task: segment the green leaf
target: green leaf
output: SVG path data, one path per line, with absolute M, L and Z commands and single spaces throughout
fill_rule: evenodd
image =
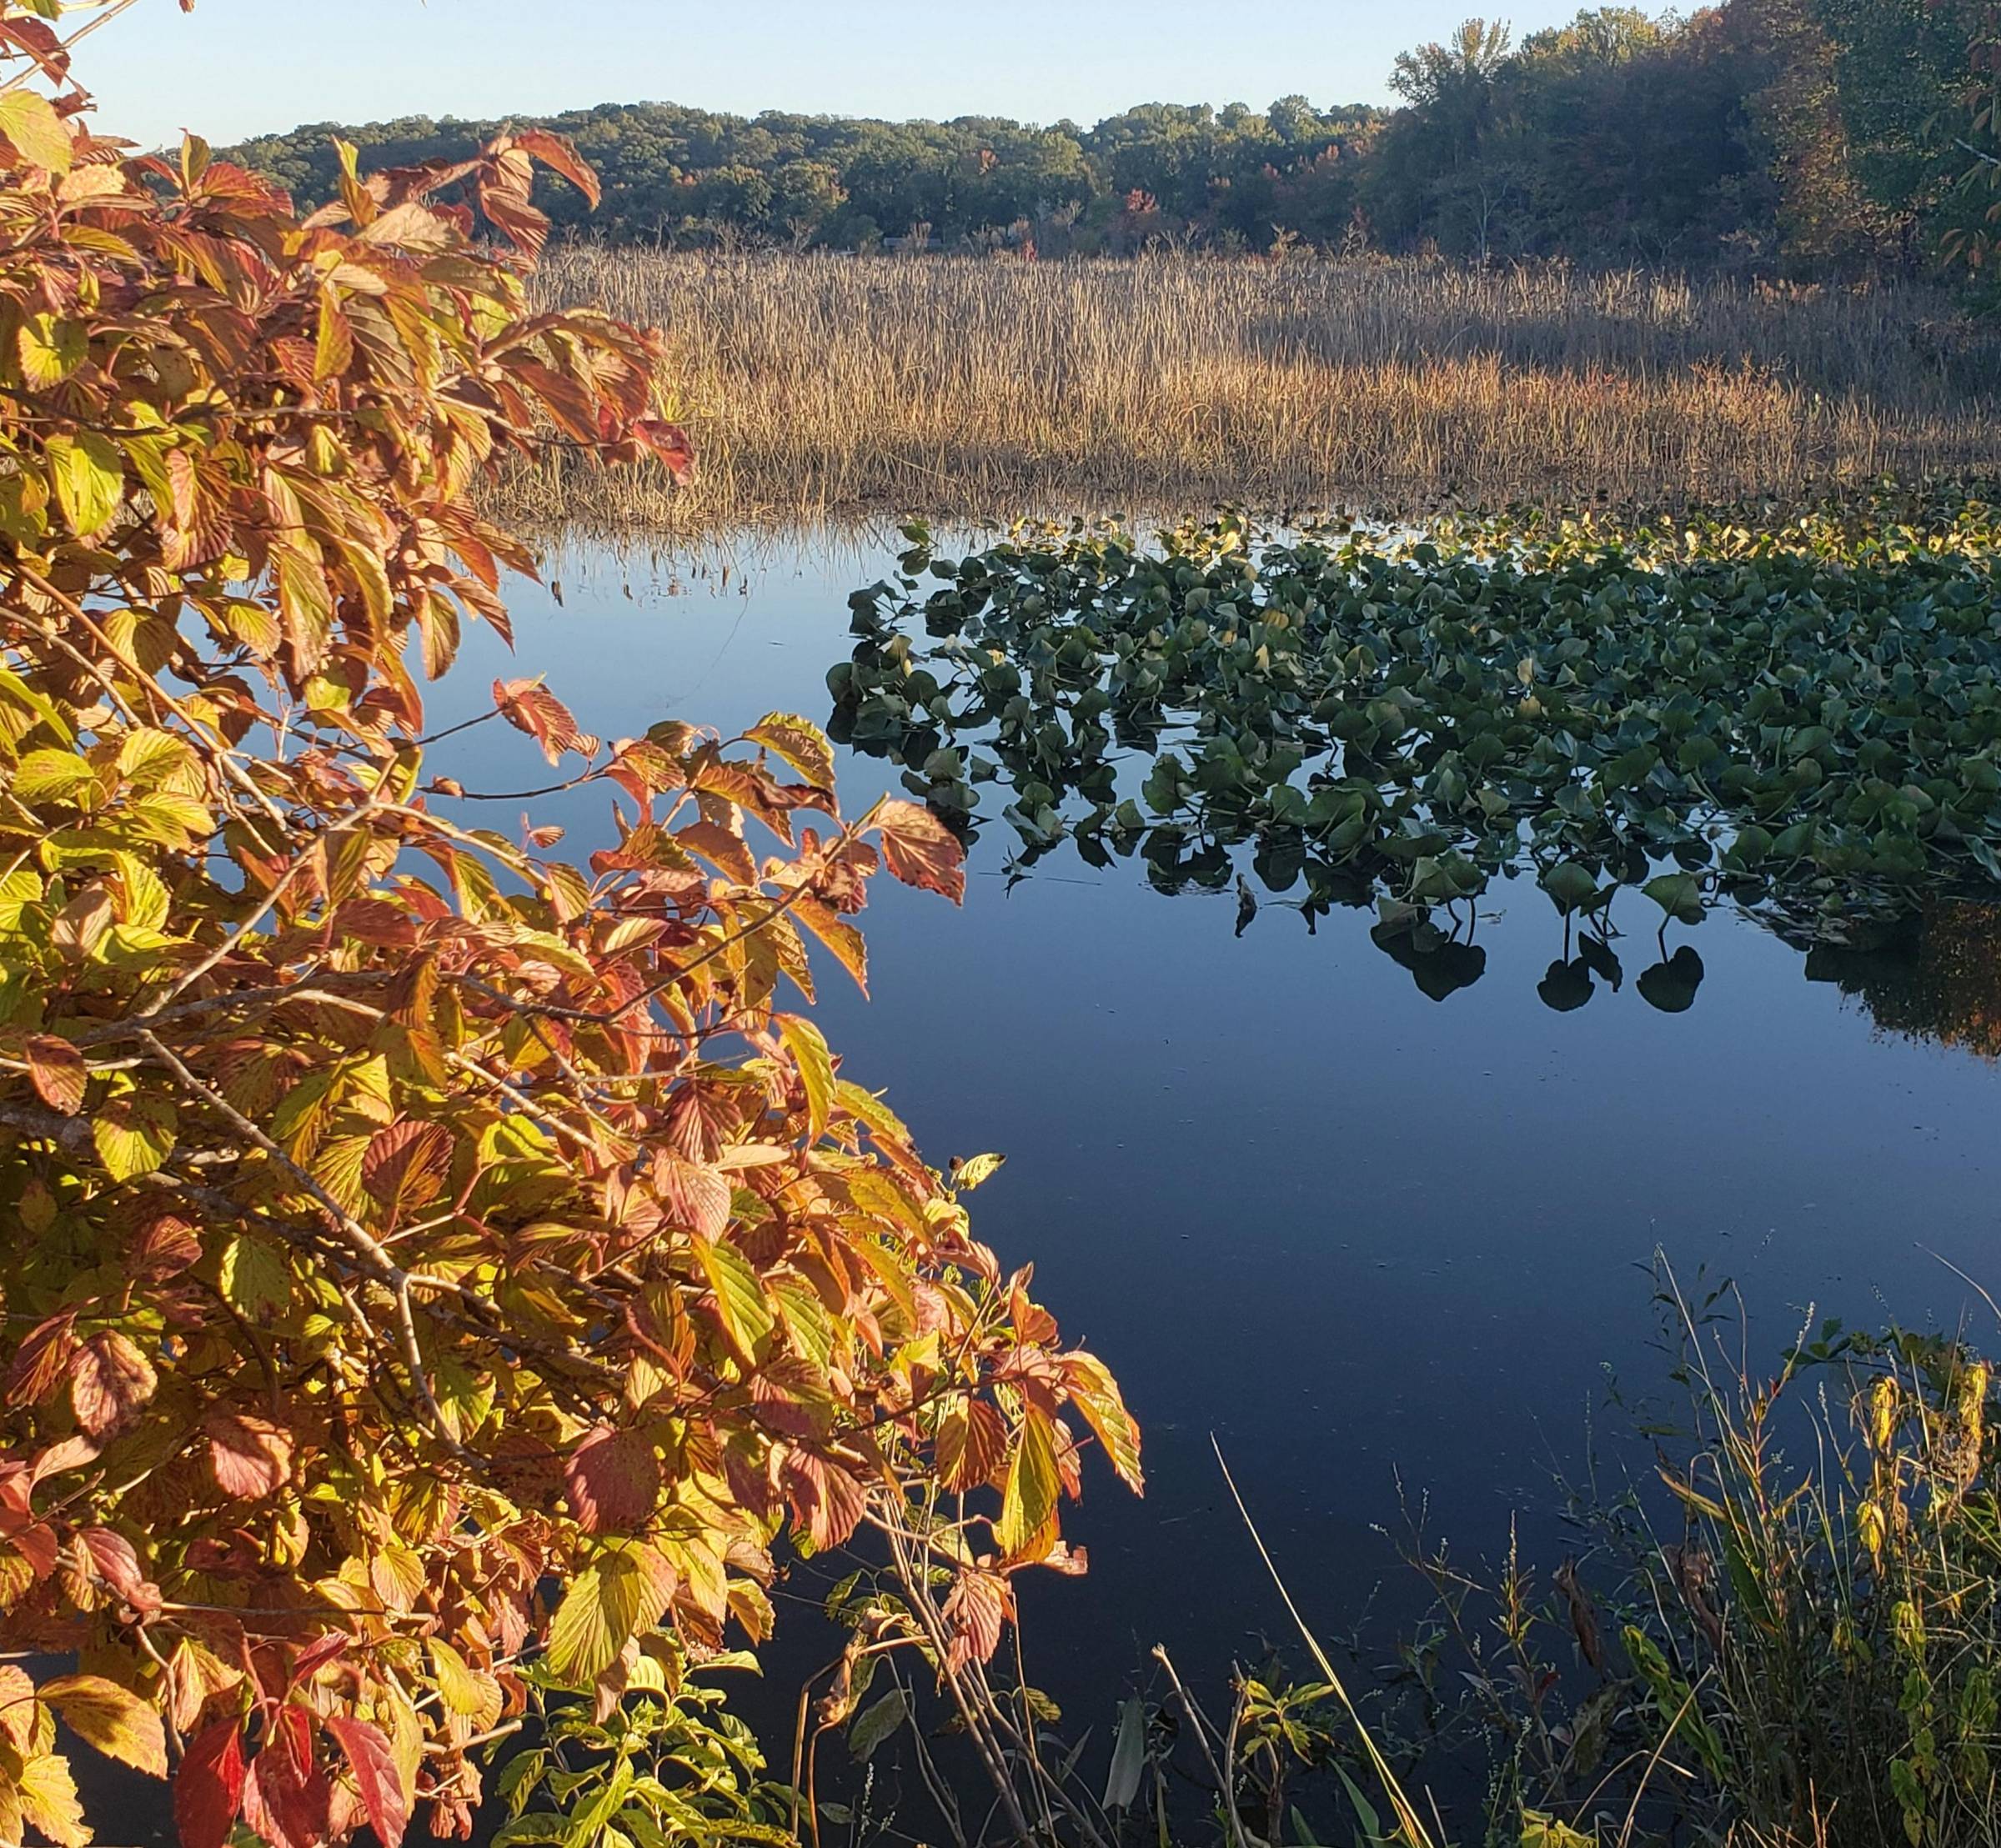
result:
M 27 89 L 15 89 L 0 96 L 0 131 L 26 162 L 58 174 L 68 173 L 73 163 L 73 145 L 69 133 L 53 107 L 42 95 Z
M 807 1099 L 810 1133 L 815 1141 L 825 1133 L 835 1093 L 836 1079 L 832 1054 L 820 1029 L 806 1018 L 792 1015 L 779 1015 L 777 1020 L 781 1039 L 792 1057 Z
M 220 1285 L 224 1298 L 252 1325 L 266 1325 L 284 1316 L 291 1305 L 291 1280 L 288 1265 L 282 1254 L 264 1240 L 247 1233 L 233 1236 L 224 1251 L 220 1267 Z
M 1146 1715 L 1144 1700 L 1136 1695 L 1122 1703 L 1101 1806 L 1108 1810 L 1125 1808 L 1131 1804 L 1138 1791 L 1145 1761 Z
M 128 1093 L 109 1099 L 92 1120 L 92 1136 L 99 1159 L 115 1180 L 123 1182 L 140 1177 L 160 1167 L 175 1144 L 177 1117 L 173 1106 L 163 1099 Z
M 75 437 L 51 436 L 43 445 L 56 500 L 73 532 L 80 537 L 93 537 L 108 526 L 123 501 L 124 485 L 123 463 L 121 453 L 110 440 L 94 433 L 84 432 Z
M 637 1627 L 647 1600 L 647 1584 L 637 1564 L 624 1554 L 610 1552 L 583 1570 L 574 1578 L 553 1620 L 548 1645 L 548 1665 L 553 1673 L 567 1683 L 579 1685 L 592 1681 L 614 1661 Z
M 847 1736 L 850 1750 L 856 1761 L 865 1761 L 910 1717 L 910 1709 L 905 1691 L 899 1685 L 858 1715 L 850 1725 Z
M 1543 877 L 1541 883 L 1561 912 L 1567 914 L 1591 907 L 1598 893 L 1598 880 L 1587 868 L 1574 861 L 1566 860 L 1552 868 Z
M 1668 916 L 1689 925 L 1700 924 L 1706 912 L 1702 884 L 1697 876 L 1685 870 L 1661 875 L 1647 881 L 1642 889 Z

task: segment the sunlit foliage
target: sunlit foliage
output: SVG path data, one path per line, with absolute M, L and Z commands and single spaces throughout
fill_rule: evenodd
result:
M 449 163 L 360 178 L 344 149 L 336 198 L 303 219 L 271 184 L 189 139 L 173 158 L 142 157 L 93 130 L 44 8 L 3 5 L 0 47 L 15 63 L 0 115 L 0 1199 L 9 1224 L 0 1270 L 0 1839 L 89 1840 L 58 1715 L 86 1743 L 173 1783 L 185 1848 L 219 1848 L 239 1824 L 275 1848 L 342 1840 L 365 1822 L 392 1848 L 420 1805 L 439 1834 L 466 1833 L 483 1792 L 476 1757 L 546 1697 L 580 1696 L 604 1762 L 590 1775 L 528 1760 L 507 1779 L 518 1807 L 643 1844 L 780 1827 L 754 1752 L 685 1676 L 730 1644 L 765 1637 L 775 1550 L 833 1548 L 882 1512 L 954 1590 L 928 1649 L 965 1662 L 996 1646 L 1019 1566 L 1066 1558 L 1056 1519 L 1093 1435 L 1136 1487 L 1136 1433 L 1101 1365 L 1057 1346 L 1055 1323 L 973 1236 L 964 1209 L 880 1099 L 851 1082 L 808 1016 L 814 962 L 864 974 L 855 914 L 876 870 L 956 898 L 963 879 L 950 834 L 909 802 L 841 818 L 825 739 L 782 714 L 728 741 L 680 723 L 601 743 L 531 673 L 496 682 L 481 720 L 519 731 L 532 780 L 602 788 L 617 834 L 580 868 L 550 858 L 559 829 L 495 830 L 469 792 L 427 767 L 424 683 L 450 668 L 466 622 L 506 629 L 503 575 L 533 561 L 468 501 L 495 458 L 549 443 L 685 470 L 685 440 L 661 415 L 659 338 L 594 313 L 529 313 L 523 280 L 548 227 L 529 198 L 534 163 L 595 188 L 568 143 L 531 131 Z M 467 190 L 504 246 L 483 248 L 441 188 Z

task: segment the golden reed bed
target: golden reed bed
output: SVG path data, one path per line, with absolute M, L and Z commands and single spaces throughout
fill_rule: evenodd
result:
M 1424 261 L 1255 263 L 1185 256 L 1036 263 L 1011 258 L 670 253 L 577 247 L 553 252 L 539 287 L 549 303 L 589 303 L 669 330 L 675 391 L 702 458 L 700 484 L 678 495 L 643 476 L 588 474 L 552 463 L 514 478 L 509 512 L 529 520 L 678 528 L 901 510 L 962 516 L 1197 508 L 1227 500 L 1266 510 L 1343 504 L 1392 513 L 1451 500 L 1666 500 L 1796 491 L 1830 480 L 1988 470 L 2001 458 L 2001 330 L 1968 323 L 1943 293 L 1920 287 L 1782 288 L 1634 272 L 1598 277 L 1549 268 L 1472 271 Z

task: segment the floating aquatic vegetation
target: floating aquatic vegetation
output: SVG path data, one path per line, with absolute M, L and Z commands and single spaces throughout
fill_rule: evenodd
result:
M 1618 980 L 1608 913 L 1623 888 L 1636 888 L 1662 949 L 1641 989 L 1657 1007 L 1688 1006 L 1702 969 L 1692 947 L 1670 955 L 1664 932 L 1728 901 L 1783 916 L 1791 934 L 1837 942 L 1938 892 L 1992 895 L 2001 883 L 2001 514 L 1963 488 L 1837 502 L 1783 516 L 1748 508 L 1632 526 L 1521 512 L 1400 534 L 1363 528 L 1265 531 L 1234 513 L 1138 541 L 1116 526 L 1020 528 L 1007 542 L 956 561 L 935 556 L 926 528 L 910 526 L 900 574 L 851 598 L 858 647 L 830 673 L 835 736 L 903 764 L 905 784 L 963 832 L 1004 820 L 1021 869 L 1066 843 L 1093 865 L 1136 854 L 1161 889 L 1238 887 L 1240 929 L 1276 897 L 1313 919 L 1335 904 L 1373 904 L 1377 940 L 1442 994 L 1478 977 L 1474 910 L 1496 880 L 1534 879 L 1567 922 L 1565 954 L 1542 985 L 1552 1006 L 1581 1005 L 1592 976 Z

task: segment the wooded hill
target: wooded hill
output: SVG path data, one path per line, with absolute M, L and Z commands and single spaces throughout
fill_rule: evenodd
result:
M 604 178 L 606 202 L 594 216 L 560 179 L 543 181 L 554 219 L 615 242 L 870 248 L 884 242 L 1035 249 L 1042 255 L 1129 253 L 1163 239 L 1232 251 L 1290 246 L 1438 251 L 1463 259 L 1564 257 L 1587 263 L 1723 264 L 1789 274 L 1858 275 L 1985 257 L 2001 167 L 1993 103 L 2001 49 L 2001 9 L 1990 0 L 1732 0 L 1683 18 L 1607 7 L 1515 43 L 1504 25 L 1472 19 L 1450 39 L 1400 55 L 1390 83 L 1400 106 L 1319 108 L 1296 94 L 1265 108 L 1147 103 L 1086 128 L 976 118 L 902 123 L 767 113 L 749 118 L 660 103 L 609 103 L 539 121 L 571 136 Z M 469 151 L 504 124 L 419 118 L 355 127 L 320 123 L 247 143 L 234 153 L 315 203 L 334 189 L 336 134 L 356 143 L 368 168 Z

